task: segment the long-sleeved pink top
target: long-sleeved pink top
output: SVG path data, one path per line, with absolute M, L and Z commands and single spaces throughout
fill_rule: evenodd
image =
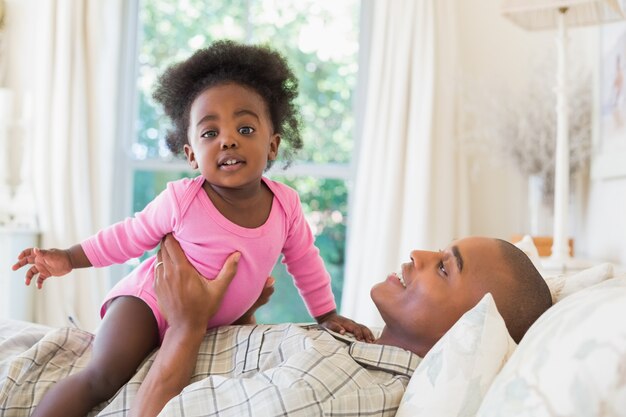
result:
M 190 262 L 203 276 L 211 279 L 216 276 L 229 255 L 238 250 L 241 254 L 237 274 L 225 294 L 222 305 L 206 327 L 214 327 L 232 323 L 246 312 L 258 297 L 281 252 L 285 255 L 283 260 L 311 315 L 315 318 L 336 308 L 330 284 L 330 277 L 315 245 L 312 233 L 304 217 L 298 194 L 286 185 L 264 178 L 264 182 L 274 195 L 269 217 L 261 227 L 245 228 L 228 221 L 216 208 L 202 187 L 205 178 L 199 176 L 192 179 L 184 179 L 168 183 L 167 188 L 140 212 L 103 230 L 80 244 L 94 267 L 101 267 L 135 258 L 156 247 L 168 232 L 177 239 Z M 168 324 L 159 312 L 153 285 L 155 255 L 144 261 L 110 291 L 102 305 L 101 316 L 105 314 L 109 301 L 119 296 L 126 295 L 139 297 L 151 307 L 157 320 L 162 339 Z

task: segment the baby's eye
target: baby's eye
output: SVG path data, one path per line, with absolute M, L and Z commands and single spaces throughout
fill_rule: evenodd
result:
M 211 138 L 218 136 L 218 132 L 215 130 L 210 130 L 203 132 L 201 135 L 201 137 L 206 138 L 212 137 Z
M 254 128 L 247 126 L 245 126 L 238 129 L 239 133 L 243 135 L 248 135 L 252 134 L 255 130 Z

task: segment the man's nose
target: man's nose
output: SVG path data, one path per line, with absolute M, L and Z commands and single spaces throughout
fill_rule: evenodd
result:
M 431 262 L 436 259 L 437 252 L 416 250 L 410 252 L 410 257 L 416 269 L 422 268 Z

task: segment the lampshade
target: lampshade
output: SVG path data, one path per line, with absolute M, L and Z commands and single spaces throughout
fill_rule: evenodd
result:
M 536 30 L 551 29 L 558 26 L 559 9 L 568 8 L 565 17 L 565 25 L 569 27 L 590 25 L 609 22 L 626 18 L 623 0 L 504 0 L 501 10 L 502 14 L 518 25 L 529 30 Z

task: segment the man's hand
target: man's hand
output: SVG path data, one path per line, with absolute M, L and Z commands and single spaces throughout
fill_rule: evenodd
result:
M 343 334 L 346 332 L 352 333 L 357 340 L 371 343 L 375 340 L 373 334 L 369 328 L 343 316 L 337 314 L 335 310 L 316 318 L 316 321 L 322 326 L 330 330 Z
M 263 289 L 259 297 L 246 313 L 245 313 L 238 319 L 232 324 L 237 325 L 247 325 L 256 324 L 256 319 L 254 316 L 255 313 L 259 308 L 267 303 L 275 290 L 274 286 L 275 280 L 271 275 L 267 280 Z
M 157 258 L 155 269 L 155 288 L 160 309 L 168 321 L 169 327 L 165 334 L 161 347 L 150 369 L 138 391 L 129 413 L 130 417 L 154 417 L 161 411 L 167 402 L 181 391 L 189 382 L 194 369 L 200 346 L 205 334 L 207 324 L 220 307 L 224 294 L 235 275 L 240 254 L 236 253 L 230 255 L 216 278 L 211 281 L 204 278 L 189 262 L 177 241 L 171 235 L 167 235 L 162 242 Z
M 161 248 L 157 254 L 157 263 L 155 269 L 155 286 L 159 307 L 171 327 L 178 327 L 182 326 L 205 329 L 208 322 L 219 309 L 224 295 L 229 285 L 236 274 L 240 253 L 236 252 L 229 256 L 215 280 L 207 280 L 190 264 L 177 241 L 171 235 L 167 235 L 162 242 Z

